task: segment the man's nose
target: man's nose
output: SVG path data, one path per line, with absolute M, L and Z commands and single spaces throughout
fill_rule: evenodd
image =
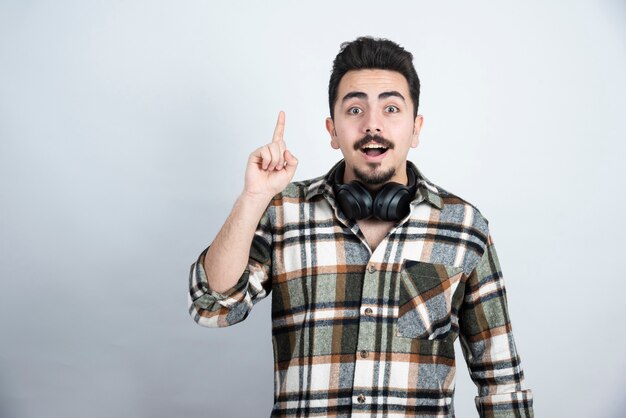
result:
M 383 124 L 380 116 L 373 113 L 370 113 L 365 121 L 364 127 L 365 133 L 373 135 L 381 133 L 383 130 Z

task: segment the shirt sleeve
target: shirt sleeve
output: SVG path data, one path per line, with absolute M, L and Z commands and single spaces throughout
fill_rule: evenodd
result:
M 511 418 L 515 417 L 530 418 L 534 417 L 532 392 L 525 388 L 524 375 L 515 345 L 508 313 L 505 288 L 500 267 L 491 236 L 489 236 L 485 251 L 476 267 L 468 277 L 467 288 L 459 319 L 461 344 L 471 377 L 478 388 L 478 395 L 475 400 L 480 418 Z
M 220 293 L 209 288 L 204 263 L 205 256 L 208 248 L 201 253 L 197 261 L 191 265 L 189 279 L 189 289 L 188 300 L 189 312 L 194 321 L 200 325 L 208 327 L 226 327 L 242 321 L 246 318 L 255 303 L 267 296 L 271 289 L 271 247 L 272 237 L 266 212 L 258 226 L 254 236 L 250 251 L 248 264 L 243 274 L 232 288 Z

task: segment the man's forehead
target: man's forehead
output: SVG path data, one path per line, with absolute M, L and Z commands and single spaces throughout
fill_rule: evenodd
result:
M 338 91 L 340 100 L 346 94 L 355 91 L 360 91 L 370 95 L 375 93 L 376 97 L 380 93 L 386 91 L 397 91 L 403 94 L 408 94 L 409 88 L 406 78 L 399 72 L 390 70 L 374 69 L 364 69 L 360 70 L 352 70 L 347 72 L 340 81 Z

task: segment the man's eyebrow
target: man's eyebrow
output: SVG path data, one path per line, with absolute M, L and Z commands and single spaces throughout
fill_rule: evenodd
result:
M 403 95 L 397 91 L 388 91 L 379 94 L 379 99 L 384 99 L 390 97 L 398 97 L 404 101 L 406 101 Z
M 342 98 L 342 102 L 346 101 L 353 98 L 363 99 L 367 100 L 368 96 L 366 93 L 359 91 L 353 91 L 348 93 Z M 385 99 L 391 97 L 397 97 L 405 101 L 407 101 L 402 94 L 397 91 L 387 91 L 379 94 L 379 100 Z
M 348 100 L 353 98 L 366 99 L 368 98 L 368 95 L 366 93 L 358 91 L 353 91 L 348 93 L 342 98 L 342 102 L 344 102 Z

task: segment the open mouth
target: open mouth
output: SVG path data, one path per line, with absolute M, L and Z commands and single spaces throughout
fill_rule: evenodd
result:
M 369 143 L 362 147 L 361 148 L 360 150 L 368 156 L 372 157 L 376 157 L 380 156 L 385 153 L 386 153 L 389 148 L 379 144 L 375 143 Z

